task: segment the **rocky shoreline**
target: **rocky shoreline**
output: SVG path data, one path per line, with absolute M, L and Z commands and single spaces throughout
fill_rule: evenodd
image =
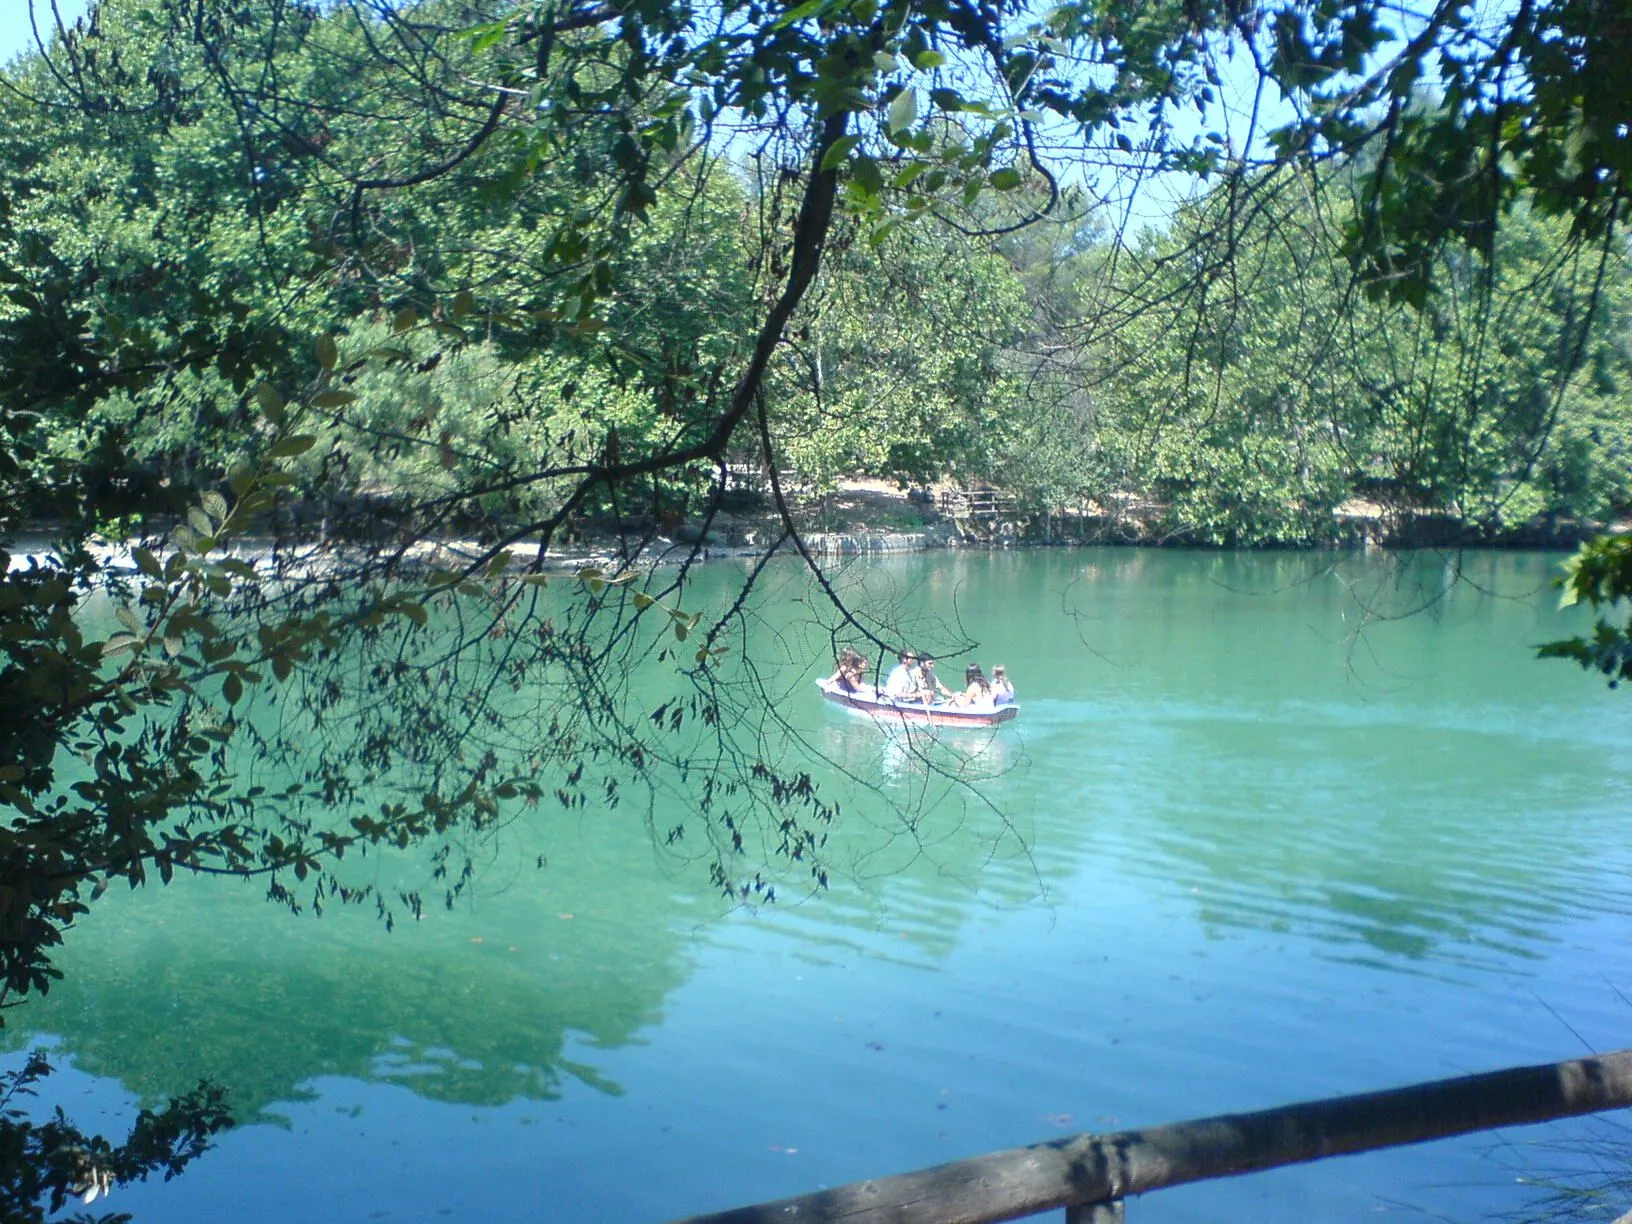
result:
M 1110 546 L 1229 548 L 1228 544 L 1162 531 L 1157 507 L 1125 508 L 1118 513 L 1023 514 L 969 518 L 941 514 L 927 502 L 879 481 L 851 481 L 825 497 L 805 499 L 797 508 L 804 547 L 811 555 L 826 558 L 893 555 L 949 549 Z M 781 520 L 773 514 L 718 513 L 707 523 L 658 524 L 646 519 L 579 523 L 554 542 L 542 565 L 548 570 L 613 569 L 632 559 L 659 565 L 758 557 L 781 532 Z M 388 555 L 398 567 L 460 571 L 486 555 L 492 546 L 477 537 L 392 541 L 395 525 L 370 520 L 330 525 L 327 537 L 309 529 L 294 539 L 264 534 L 240 536 L 226 552 L 270 576 L 319 576 L 356 569 L 356 565 Z M 1286 542 L 1259 547 L 1514 548 L 1568 549 L 1605 530 L 1622 531 L 1632 525 L 1541 520 L 1494 537 L 1448 515 L 1392 512 L 1372 505 L 1353 505 L 1335 514 L 1331 539 L 1309 543 Z M 47 530 L 25 532 L 8 546 L 16 565 L 55 554 Z M 135 572 L 129 546 L 106 544 L 90 548 L 104 571 Z M 538 564 L 537 540 L 512 543 L 512 569 Z

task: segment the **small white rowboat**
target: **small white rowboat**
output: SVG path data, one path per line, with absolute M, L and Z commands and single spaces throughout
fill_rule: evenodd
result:
M 816 683 L 825 700 L 849 710 L 867 714 L 881 721 L 900 724 L 974 728 L 995 726 L 1015 719 L 1019 712 L 1019 705 L 1011 703 L 988 707 L 974 706 L 956 706 L 948 703 L 928 704 L 921 701 L 899 701 L 886 696 L 872 685 L 865 685 L 853 692 L 845 690 L 829 679 L 819 679 Z

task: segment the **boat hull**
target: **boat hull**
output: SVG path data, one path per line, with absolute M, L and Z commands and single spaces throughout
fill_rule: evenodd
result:
M 1019 706 L 1011 703 L 990 708 L 960 707 L 948 705 L 926 705 L 921 702 L 899 702 L 884 696 L 873 696 L 875 691 L 870 685 L 857 692 L 846 692 L 828 679 L 815 681 L 825 700 L 842 708 L 869 715 L 879 721 L 894 725 L 913 725 L 958 728 L 979 728 L 996 726 L 1017 719 Z

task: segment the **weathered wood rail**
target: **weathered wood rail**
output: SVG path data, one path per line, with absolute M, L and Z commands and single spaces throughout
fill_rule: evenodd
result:
M 1632 1049 L 1592 1058 L 1505 1070 L 1394 1089 L 1104 1135 L 1085 1135 L 989 1154 L 900 1175 L 853 1183 L 811 1194 L 688 1219 L 681 1224 L 989 1224 L 1064 1209 L 1067 1224 L 1112 1224 L 1124 1218 L 1123 1199 L 1163 1188 L 1337 1156 L 1632 1106 Z

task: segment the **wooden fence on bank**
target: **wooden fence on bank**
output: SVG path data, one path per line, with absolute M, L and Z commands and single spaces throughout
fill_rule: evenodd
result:
M 949 517 L 982 520 L 992 519 L 1012 515 L 1018 510 L 1018 505 L 1011 495 L 988 489 L 971 490 L 945 490 L 940 493 L 937 506 L 938 510 Z
M 1064 1209 L 1067 1224 L 1116 1224 L 1124 1219 L 1124 1199 L 1172 1186 L 1510 1126 L 1524 1125 L 1632 1106 L 1632 1049 L 1592 1058 L 1512 1069 L 1367 1094 L 1336 1098 L 1106 1135 L 1085 1135 L 989 1154 L 900 1175 L 845 1185 L 811 1194 L 689 1219 L 685 1224 L 988 1224 Z

